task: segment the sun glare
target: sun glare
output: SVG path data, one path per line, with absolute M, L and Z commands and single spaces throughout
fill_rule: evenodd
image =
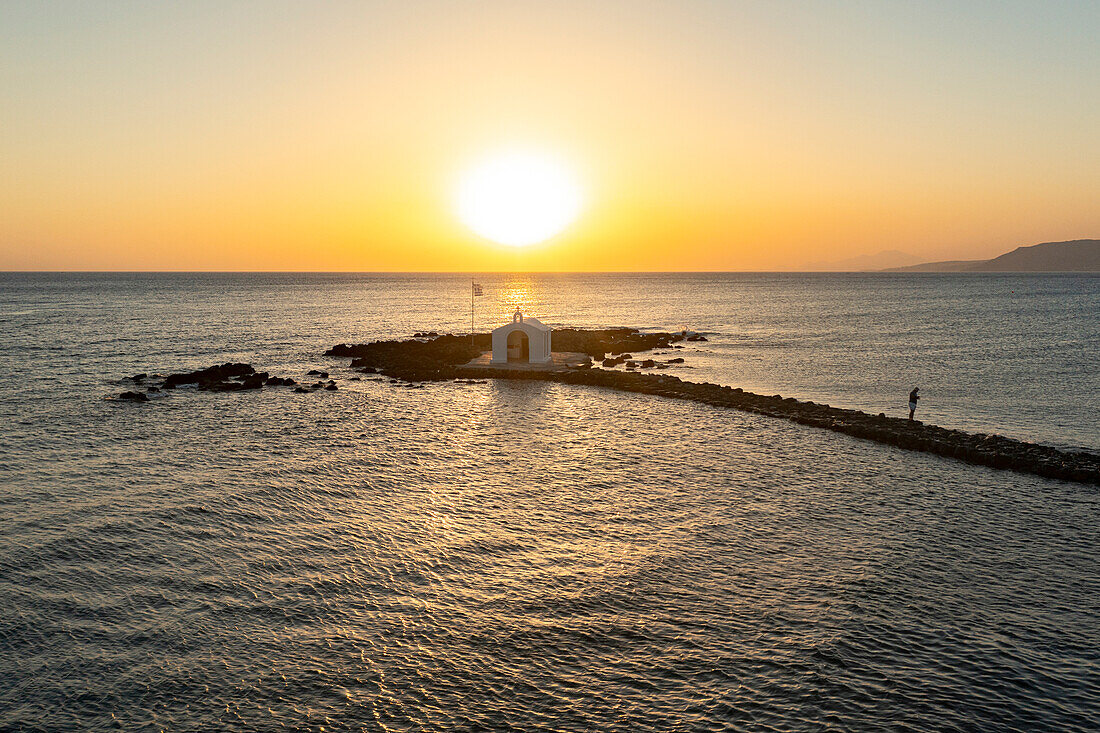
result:
M 520 247 L 543 241 L 559 233 L 575 220 L 581 209 L 581 189 L 571 171 L 555 156 L 531 151 L 508 151 L 487 158 L 469 170 L 460 180 L 456 194 L 456 209 L 461 220 L 478 235 L 502 244 Z

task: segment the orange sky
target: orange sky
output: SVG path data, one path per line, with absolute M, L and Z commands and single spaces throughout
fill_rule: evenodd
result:
M 12 4 L 0 6 L 0 269 L 211 270 L 724 270 L 797 269 L 808 264 L 895 248 L 928 259 L 976 259 L 1040 241 L 1100 237 L 1100 53 L 1092 35 L 1100 25 L 1100 4 L 1010 2 L 959 9 L 958 4 L 837 2 L 365 3 Z M 451 205 L 455 178 L 486 152 L 512 143 L 553 151 L 571 161 L 587 194 L 583 215 L 559 236 L 521 251 L 483 241 L 457 221 Z

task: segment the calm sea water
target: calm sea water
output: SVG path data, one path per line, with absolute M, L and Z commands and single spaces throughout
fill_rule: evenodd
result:
M 416 391 L 378 381 L 352 382 L 345 362 L 320 356 L 332 343 L 470 328 L 469 279 L 457 276 L 0 274 L 0 730 L 814 730 L 1096 730 L 1100 709 L 1100 496 L 1095 488 L 981 468 L 748 414 L 640 395 L 544 383 L 434 384 Z M 551 324 L 701 329 L 712 340 L 683 351 L 678 376 L 898 415 L 912 386 L 922 388 L 921 418 L 938 424 L 1084 449 L 1100 450 L 1100 277 L 1068 275 L 705 275 L 484 275 L 474 317 L 481 330 L 502 321 L 517 304 Z M 111 400 L 125 374 L 197 368 L 228 359 L 299 379 L 310 367 L 330 370 L 342 389 L 305 395 L 279 389 L 213 395 L 183 388 L 138 406 Z

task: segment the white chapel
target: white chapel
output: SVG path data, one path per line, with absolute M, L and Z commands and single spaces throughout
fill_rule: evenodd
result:
M 551 329 L 533 317 L 525 317 L 518 307 L 513 315 L 512 322 L 492 330 L 492 355 L 491 364 L 500 365 L 511 363 L 547 364 L 551 362 Z

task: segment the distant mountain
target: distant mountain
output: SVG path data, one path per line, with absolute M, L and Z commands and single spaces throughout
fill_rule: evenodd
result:
M 889 272 L 1100 272 L 1100 240 L 1086 239 L 1061 242 L 1050 242 L 1022 247 L 989 260 L 935 262 L 909 266 L 884 268 Z
M 1010 272 L 1014 271 L 1027 272 L 1050 271 L 1100 271 L 1100 240 L 1091 239 L 1060 242 L 1049 242 L 1027 247 L 1020 247 L 1010 252 L 975 266 L 971 271 L 990 272 Z
M 913 265 L 920 262 L 920 258 L 913 255 L 895 250 L 886 250 L 873 254 L 862 255 L 850 258 L 832 261 L 822 261 L 810 263 L 805 266 L 806 271 L 825 271 L 854 272 L 872 270 L 881 270 L 887 268 L 897 268 L 909 265 Z

